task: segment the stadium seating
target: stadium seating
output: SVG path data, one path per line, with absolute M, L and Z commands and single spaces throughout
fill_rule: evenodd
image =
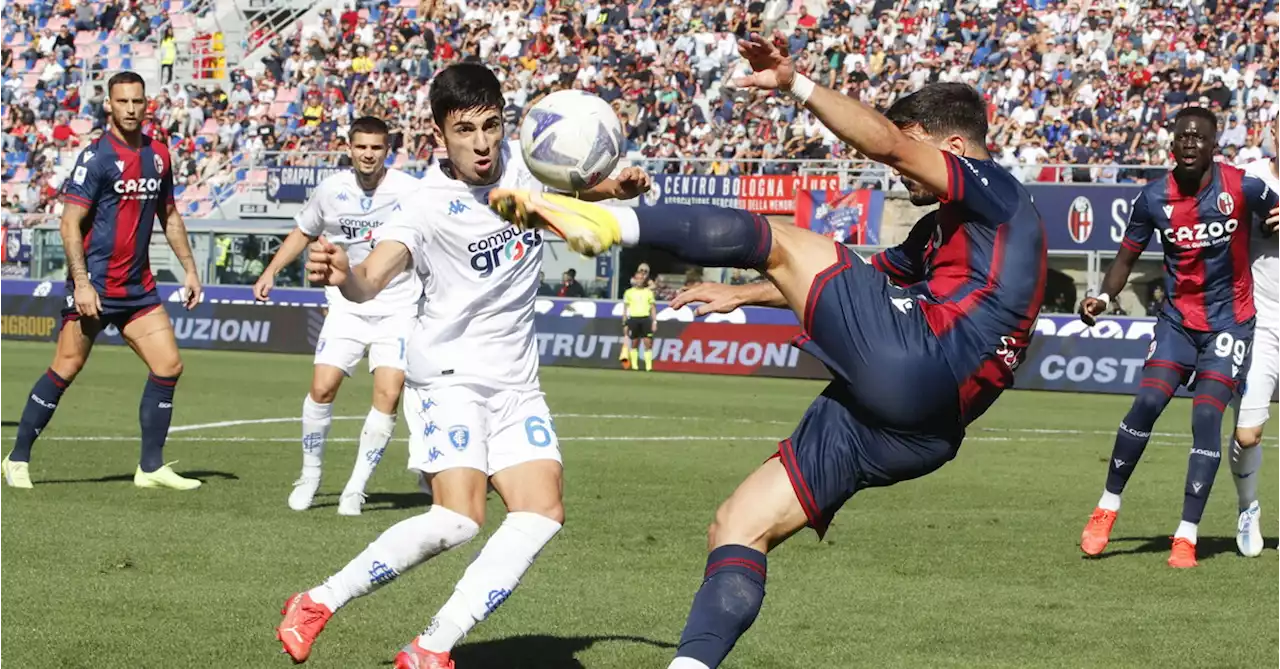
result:
M 1262 152 L 1280 104 L 1276 99 L 1275 27 L 1264 27 L 1260 16 L 1275 4 L 1208 3 L 1187 11 L 1178 2 L 1100 4 L 1083 11 L 1080 3 L 1051 0 L 988 1 L 884 0 L 872 4 L 830 0 L 753 3 L 650 0 L 618 6 L 587 0 L 569 18 L 554 0 L 537 0 L 529 18 L 506 12 L 502 3 L 469 3 L 466 14 L 443 0 L 348 0 L 283 32 L 265 61 L 230 71 L 230 90 L 210 90 L 200 81 L 150 92 L 157 102 L 152 118 L 175 150 L 183 211 L 196 215 L 214 210 L 211 199 L 263 184 L 271 153 L 341 151 L 346 122 L 366 112 L 391 116 L 404 131 L 403 147 L 388 162 L 417 172 L 434 153 L 423 92 L 432 71 L 469 54 L 497 67 L 506 81 L 511 113 L 550 85 L 575 85 L 614 99 L 628 129 L 629 149 L 662 170 L 706 171 L 715 157 L 727 173 L 756 171 L 769 159 L 855 158 L 801 110 L 733 88 L 730 78 L 744 67 L 733 48 L 732 34 L 764 21 L 746 11 L 773 12 L 799 62 L 814 78 L 880 107 L 932 80 L 963 80 L 981 89 L 991 102 L 992 150 L 1024 180 L 1077 178 L 1082 172 L 1021 166 L 1091 163 L 1090 180 L 1144 179 L 1142 170 L 1102 170 L 1099 164 L 1158 165 L 1166 161 L 1168 137 L 1159 126 L 1184 104 L 1202 104 L 1241 121 L 1247 132 L 1230 138 L 1229 156 Z M 107 73 L 154 61 L 159 29 L 191 23 L 188 0 L 134 2 L 107 26 L 108 0 L 20 0 L 6 4 L 3 29 L 5 194 L 21 193 L 48 176 L 55 188 L 104 119 L 83 76 L 97 66 Z M 56 202 L 9 195 L 11 206 L 54 211 Z M 309 104 L 323 107 L 322 121 L 309 127 L 301 113 Z M 80 26 L 74 5 L 89 3 L 95 22 Z M 50 46 L 64 26 L 71 37 L 64 49 Z M 60 122 L 72 130 L 66 142 L 53 137 Z M 322 87 L 317 64 L 336 73 Z M 126 14 L 135 14 L 133 33 L 121 29 Z M 584 38 L 566 39 L 566 24 Z M 203 104 L 198 124 L 188 110 Z M 139 22 L 152 30 L 139 41 Z

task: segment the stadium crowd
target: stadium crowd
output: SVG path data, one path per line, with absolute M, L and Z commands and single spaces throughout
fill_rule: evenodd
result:
M 1223 159 L 1235 162 L 1263 155 L 1276 115 L 1276 29 L 1260 20 L 1276 1 L 1248 4 L 1217 0 L 1159 0 L 1152 2 L 945 0 L 804 0 L 738 3 L 725 0 L 470 0 L 344 1 L 332 11 L 270 40 L 269 54 L 258 67 L 231 70 L 229 88 L 203 82 L 171 83 L 153 92 L 149 130 L 172 144 L 179 183 L 207 197 L 265 177 L 246 166 L 314 161 L 316 152 L 343 152 L 347 124 L 358 115 L 375 114 L 392 122 L 396 165 L 419 168 L 432 158 L 438 143 L 431 130 L 426 90 L 433 72 L 454 59 L 476 58 L 495 67 L 504 81 L 512 130 L 524 107 L 549 89 L 583 87 L 612 102 L 627 129 L 628 150 L 655 171 L 779 173 L 795 170 L 795 160 L 857 158 L 808 114 L 783 97 L 743 91 L 732 82 L 746 67 L 736 54 L 736 37 L 776 27 L 812 78 L 881 108 L 931 81 L 964 81 L 981 89 L 990 102 L 992 150 L 1025 181 L 1142 181 L 1152 171 L 1114 167 L 1166 164 L 1169 140 L 1166 122 L 1184 105 L 1204 105 L 1221 114 Z M 153 50 L 167 34 L 171 3 L 136 0 L 29 0 L 6 4 L 3 55 L 4 206 L 9 211 L 48 212 L 55 207 L 54 194 L 77 150 L 103 130 L 102 87 L 79 84 L 92 71 L 124 65 L 128 59 L 103 57 Z M 187 213 L 207 212 L 194 202 Z

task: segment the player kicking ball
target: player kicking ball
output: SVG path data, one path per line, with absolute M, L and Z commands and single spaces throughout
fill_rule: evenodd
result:
M 1027 191 L 987 154 L 985 104 L 977 91 L 963 84 L 934 84 L 900 100 L 885 115 L 799 75 L 777 36 L 772 44 L 754 36 L 739 47 L 755 72 L 738 84 L 788 92 L 847 144 L 905 175 L 915 204 L 942 203 L 941 209 L 920 219 L 904 243 L 875 256 L 870 264 L 823 235 L 743 211 L 709 206 L 666 205 L 632 210 L 583 203 L 560 196 L 506 190 L 491 195 L 491 206 L 523 227 L 555 230 L 577 251 L 595 255 L 619 243 L 660 248 L 698 266 L 758 269 L 771 283 L 741 288 L 749 303 L 793 309 L 804 329 L 796 344 L 825 363 L 834 377 L 775 455 L 750 475 L 718 510 L 709 532 L 707 566 L 670 668 L 717 668 L 759 614 L 765 593 L 767 553 L 807 525 L 822 535 L 841 506 L 859 490 L 911 480 L 937 470 L 956 455 L 968 424 L 984 413 L 1012 382 L 1043 301 L 1048 256 L 1043 225 Z
M 86 364 L 97 335 L 107 326 L 113 326 L 150 369 L 140 402 L 141 455 L 133 482 L 140 488 L 198 489 L 202 481 L 178 475 L 163 459 L 163 451 L 172 416 L 175 389 L 183 368 L 172 325 L 162 305 L 150 267 L 149 246 L 154 222 L 159 218 L 169 245 L 185 270 L 183 297 L 187 310 L 199 303 L 202 289 L 183 220 L 174 203 L 171 157 L 165 144 L 140 132 L 147 105 L 144 82 L 137 73 L 125 71 L 112 76 L 108 82 L 108 131 L 82 151 L 62 188 L 63 211 L 60 230 L 67 259 L 67 295 L 53 362 L 32 388 L 22 414 L 13 450 L 0 463 L 7 486 L 32 489 L 29 467 L 33 443 L 51 419 L 64 393 Z
M 1239 512 L 1236 537 L 1238 549 L 1243 556 L 1255 557 L 1261 554 L 1263 543 L 1260 522 L 1260 509 L 1257 498 L 1257 482 L 1263 455 L 1260 445 L 1280 372 L 1280 261 L 1276 239 L 1259 235 L 1251 243 L 1251 266 L 1254 285 L 1253 297 L 1257 314 L 1250 365 L 1245 378 L 1243 396 L 1238 398 L 1234 406 L 1236 417 L 1235 433 L 1229 460 L 1238 496 Z M 1244 167 L 1245 173 L 1261 179 L 1273 192 L 1280 191 L 1280 180 L 1276 158 L 1265 158 L 1250 163 Z
M 463 574 L 452 595 L 424 631 L 395 656 L 396 669 L 435 669 L 451 667 L 450 650 L 480 621 L 493 613 L 511 594 L 544 546 L 558 533 L 564 521 L 561 456 L 554 426 L 539 383 L 534 303 L 540 281 L 543 241 L 540 232 L 518 230 L 489 211 L 485 204 L 494 188 L 541 187 L 525 166 L 519 149 L 504 140 L 503 97 L 499 79 L 483 65 L 462 62 L 444 69 L 432 80 L 429 101 L 438 134 L 444 141 L 448 160 L 431 166 L 417 192 L 373 235 L 376 245 L 363 262 L 353 265 L 346 251 L 323 236 L 312 246 L 307 267 L 311 281 L 333 286 L 354 303 L 368 302 L 405 270 L 428 278 L 420 315 L 410 340 L 404 406 L 410 430 L 409 469 L 418 472 L 432 492 L 433 505 L 427 512 L 396 523 L 325 583 L 288 599 L 276 635 L 294 662 L 306 661 L 316 638 L 337 609 L 393 581 L 410 569 L 475 537 L 485 519 L 487 485 L 491 482 L 508 507 L 507 516 Z M 595 199 L 636 197 L 647 188 L 647 176 L 631 168 L 584 194 Z
M 351 375 L 367 351 L 374 382 L 372 405 L 363 426 L 354 468 L 340 496 L 337 512 L 343 516 L 360 515 L 366 486 L 395 430 L 397 405 L 404 384 L 405 354 L 423 284 L 418 274 L 408 271 L 395 275 L 373 299 L 359 303 L 345 299 L 337 286 L 326 287 L 328 311 L 317 343 L 311 387 L 303 403 L 301 440 L 303 468 L 287 501 L 290 508 L 300 512 L 309 508 L 320 485 L 324 452 L 332 420 L 332 406 L 343 379 Z M 341 248 L 354 264 L 365 260 L 372 248 L 374 232 L 398 211 L 406 197 L 420 189 L 421 181 L 397 169 L 384 167 L 389 149 L 387 124 L 377 117 L 365 116 L 351 123 L 348 148 L 354 169 L 332 175 L 320 183 L 297 217 L 298 227 L 290 233 L 253 288 L 256 299 L 266 301 L 274 285 L 274 277 L 300 255 L 310 242 L 324 236 L 331 244 Z
M 1221 460 L 1221 427 L 1226 406 L 1232 402 L 1247 365 L 1255 324 L 1254 286 L 1248 263 L 1251 238 L 1275 230 L 1277 195 L 1259 179 L 1229 165 L 1216 163 L 1217 121 L 1212 111 L 1189 106 L 1175 116 L 1172 150 L 1176 164 L 1167 177 L 1146 185 L 1134 201 L 1121 247 L 1103 279 L 1099 296 L 1083 299 L 1079 316 L 1090 327 L 1124 287 L 1135 263 L 1158 229 L 1163 241 L 1166 301 L 1160 312 L 1137 396 L 1117 432 L 1103 493 L 1081 535 L 1080 547 L 1086 555 L 1099 555 L 1107 545 L 1121 505 L 1121 496 L 1148 442 L 1153 427 L 1179 386 L 1185 384 L 1195 393 L 1192 412 L 1192 440 L 1185 483 L 1181 521 L 1174 534 L 1168 565 L 1177 568 L 1195 567 L 1198 528 Z M 1266 220 L 1262 232 L 1255 232 L 1255 217 Z

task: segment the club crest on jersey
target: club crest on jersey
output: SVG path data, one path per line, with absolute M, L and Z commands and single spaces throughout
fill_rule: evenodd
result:
M 1222 214 L 1228 216 L 1233 213 L 1235 204 L 1232 196 L 1229 193 L 1223 192 L 1219 194 L 1217 201 L 1217 208 Z
M 361 197 L 360 202 L 361 210 L 367 213 L 371 210 L 373 203 L 373 197 Z
M 164 164 L 163 160 L 159 154 L 153 154 L 153 159 L 155 168 L 158 174 L 163 174 L 164 170 Z
M 1070 236 L 1075 243 L 1080 244 L 1085 243 L 1090 238 L 1094 223 L 1094 214 L 1090 200 L 1084 196 L 1078 196 L 1072 202 L 1068 210 L 1067 225 Z
M 450 426 L 447 433 L 450 442 L 457 451 L 464 451 L 469 444 L 469 429 L 461 425 Z

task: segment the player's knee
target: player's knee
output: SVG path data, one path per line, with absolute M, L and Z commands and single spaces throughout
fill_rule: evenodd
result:
M 1193 403 L 1192 417 L 1193 427 L 1199 423 L 1204 423 L 1215 424 L 1220 423 L 1223 415 L 1223 409 L 1214 402 L 1206 401 L 1197 401 Z
M 319 381 L 313 381 L 312 385 L 309 392 L 312 401 L 318 404 L 331 404 L 336 398 L 338 387 L 337 385 L 332 385 Z
M 395 413 L 396 407 L 400 396 L 399 388 L 392 389 L 388 388 L 375 388 L 373 395 L 373 407 L 382 413 L 390 415 Z
M 1130 413 L 1130 423 L 1136 423 L 1140 425 L 1153 424 L 1168 403 L 1168 398 L 1160 391 L 1144 387 L 1135 397 Z
M 1237 428 L 1234 433 L 1235 441 L 1243 448 L 1251 448 L 1256 447 L 1260 444 L 1262 436 L 1262 430 L 1260 426 L 1256 428 Z
M 184 369 L 183 361 L 178 357 L 173 360 L 155 364 L 151 370 L 154 375 L 167 378 L 176 378 L 180 377 Z
M 707 532 L 708 550 L 713 550 L 719 546 L 732 545 L 754 546 L 766 541 L 768 537 L 768 528 L 764 526 L 731 499 L 720 506 Z

